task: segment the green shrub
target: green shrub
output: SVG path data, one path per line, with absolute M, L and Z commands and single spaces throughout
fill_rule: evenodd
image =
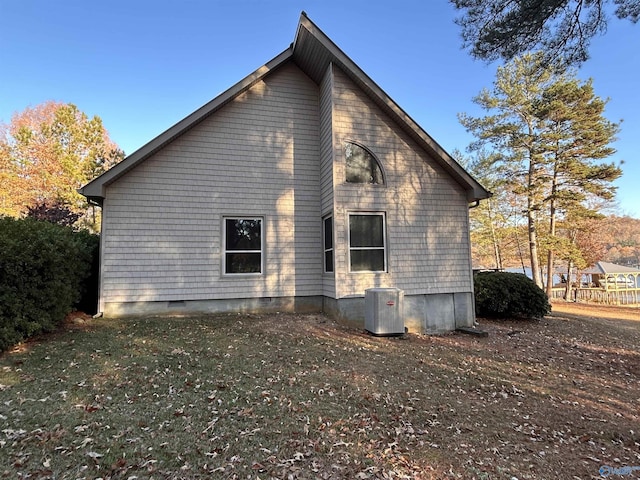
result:
M 0 221 L 0 352 L 26 338 L 41 332 L 53 330 L 73 308 L 80 299 L 84 281 L 90 273 L 94 241 L 87 233 L 75 232 L 70 228 L 28 218 L 18 219 L 3 217 Z
M 503 272 L 481 272 L 474 275 L 474 281 L 476 312 L 477 316 L 502 318 L 509 317 L 518 317 L 537 318 L 542 317 L 550 312 L 551 308 L 546 295 L 535 283 L 524 274 Z

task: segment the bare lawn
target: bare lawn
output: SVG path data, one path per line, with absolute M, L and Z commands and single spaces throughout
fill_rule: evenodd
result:
M 456 333 L 442 336 L 406 335 L 400 338 L 381 338 L 336 324 L 322 315 L 234 315 L 175 318 L 85 319 L 70 321 L 62 331 L 25 344 L 0 357 L 0 478 L 91 478 L 368 479 L 543 479 L 640 478 L 640 309 L 555 304 L 553 314 L 537 321 L 479 321 L 488 338 Z

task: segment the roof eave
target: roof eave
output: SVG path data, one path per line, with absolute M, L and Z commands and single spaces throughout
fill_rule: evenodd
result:
M 179 136 L 186 132 L 244 92 L 250 88 L 292 57 L 293 51 L 290 47 L 277 56 L 210 101 L 162 133 L 107 171 L 78 190 L 84 196 L 93 201 L 105 198 L 105 190 L 107 186 Z
M 467 201 L 472 202 L 488 198 L 492 195 L 460 165 L 398 105 L 354 62 L 327 36 L 302 12 L 295 39 L 292 45 L 293 59 L 300 68 L 318 83 L 331 62 L 338 66 L 415 140 L 463 187 L 467 194 Z M 308 45 L 310 40 L 317 42 L 320 45 Z M 306 30 L 310 36 L 305 35 Z M 312 54 L 314 59 L 309 58 Z
M 81 188 L 79 192 L 91 200 L 101 203 L 106 194 L 106 187 L 150 156 L 244 92 L 261 80 L 272 71 L 291 59 L 315 81 L 319 83 L 320 70 L 324 73 L 331 62 L 337 65 L 410 135 L 466 190 L 468 202 L 472 202 L 491 197 L 490 193 L 461 166 L 338 47 L 302 12 L 294 41 L 290 47 L 270 61 L 200 108 L 146 144 L 109 170 Z M 306 48 L 299 46 L 309 40 L 313 41 L 310 49 L 315 49 L 314 55 L 320 53 L 322 57 L 322 62 L 317 62 Z

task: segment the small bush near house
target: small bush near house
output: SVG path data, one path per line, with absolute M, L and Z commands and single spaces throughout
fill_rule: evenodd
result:
M 0 219 L 0 352 L 24 339 L 41 332 L 53 330 L 73 308 L 81 298 L 85 280 L 90 274 L 93 255 L 96 249 L 96 240 L 87 232 L 76 232 L 67 227 L 29 218 L 19 219 L 4 217 Z
M 540 318 L 552 311 L 546 295 L 530 278 L 523 274 L 503 272 L 481 272 L 474 275 L 474 281 L 476 312 L 477 316 L 498 318 L 513 317 Z

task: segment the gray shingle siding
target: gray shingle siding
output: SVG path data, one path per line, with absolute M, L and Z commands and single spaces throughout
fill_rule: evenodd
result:
M 320 218 L 319 103 L 317 86 L 293 64 L 284 66 L 162 149 L 108 187 L 105 203 L 102 284 L 102 302 L 128 302 L 320 295 L 322 282 L 321 225 Z M 221 274 L 223 246 L 221 236 L 223 215 L 264 217 L 265 250 L 265 273 L 258 276 L 229 277 Z
M 293 43 L 285 51 L 182 120 L 80 190 L 83 195 L 104 207 L 101 256 L 101 310 L 107 315 L 189 312 L 263 311 L 324 311 L 349 322 L 363 323 L 365 290 L 372 287 L 396 287 L 405 290 L 405 325 L 413 331 L 443 331 L 474 322 L 468 212 L 468 204 L 489 197 L 489 193 L 459 165 L 315 25 L 303 13 Z M 349 273 L 348 224 L 350 212 L 383 212 L 385 216 L 387 271 Z M 261 217 L 263 273 L 255 275 L 223 275 L 224 217 Z M 361 144 L 376 156 L 385 172 L 385 185 L 346 184 L 344 149 L 347 140 Z M 323 216 L 333 215 L 334 273 L 323 273 Z
M 334 299 L 362 295 L 370 287 L 398 287 L 408 295 L 471 292 L 468 207 L 463 189 L 405 133 L 396 126 L 339 68 L 331 66 L 320 86 L 316 85 L 292 63 L 279 69 L 107 187 L 104 222 L 102 303 L 150 302 L 323 295 Z M 231 277 L 222 275 L 222 218 L 226 216 L 260 216 L 264 218 L 264 275 Z M 356 211 L 380 211 L 386 214 L 387 230 L 388 273 L 350 273 L 348 262 L 348 213 Z M 386 186 L 344 184 L 344 141 L 357 141 L 371 150 L 380 162 L 386 175 Z M 335 274 L 323 274 L 321 215 L 333 212 L 335 237 Z
M 406 295 L 463 292 L 472 292 L 470 264 L 468 206 L 464 190 L 402 131 L 338 68 L 334 67 L 333 76 L 334 154 L 335 180 L 334 199 L 336 214 L 336 230 L 337 298 L 364 294 L 365 289 L 375 287 L 395 287 L 403 289 Z M 386 213 L 387 229 L 388 273 L 348 273 L 348 213 L 354 211 L 378 211 Z M 345 184 L 344 145 L 345 141 L 356 141 L 371 150 L 381 163 L 386 176 L 386 186 Z

